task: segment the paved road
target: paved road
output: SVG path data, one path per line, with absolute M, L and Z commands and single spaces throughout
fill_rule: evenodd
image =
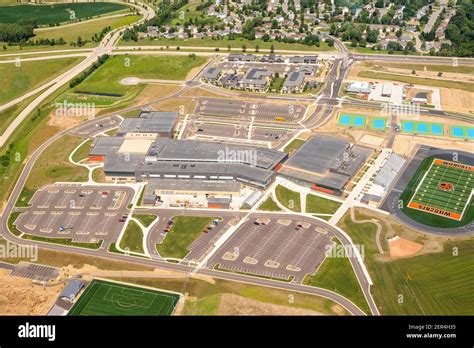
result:
M 94 49 L 87 57 L 74 67 L 46 84 L 46 89 L 27 106 L 20 113 L 12 122 L 0 137 L 0 147 L 3 147 L 6 142 L 16 129 L 36 108 L 61 87 L 90 66 L 97 61 L 98 57 L 111 52 L 121 37 L 123 29 L 140 23 L 155 16 L 154 10 L 149 6 L 143 7 L 129 3 L 129 5 L 133 6 L 139 10 L 143 15 L 142 19 L 132 25 L 128 25 L 114 30 L 107 34 L 103 39 L 97 48 Z

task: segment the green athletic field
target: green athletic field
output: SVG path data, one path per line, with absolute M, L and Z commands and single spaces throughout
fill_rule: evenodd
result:
M 457 227 L 462 226 L 472 221 L 474 214 L 474 209 L 471 203 L 474 186 L 474 172 L 466 168 L 459 168 L 441 163 L 443 161 L 430 156 L 424 160 L 401 196 L 402 202 L 407 202 L 402 210 L 413 219 L 424 224 L 437 227 Z
M 23 20 L 32 20 L 41 25 L 50 25 L 88 18 L 118 11 L 126 10 L 128 7 L 124 4 L 101 2 L 95 2 L 93 3 L 72 3 L 64 4 L 34 5 L 26 4 L 11 6 L 0 6 L 0 23 L 16 23 Z
M 465 209 L 471 196 L 471 193 L 474 188 L 473 172 L 462 169 L 449 167 L 433 160 L 432 164 L 423 180 L 412 198 L 411 202 L 423 204 L 462 216 Z M 439 187 L 444 183 L 450 187 L 444 190 Z
M 146 289 L 130 285 L 119 284 L 98 280 L 93 280 L 71 309 L 68 314 L 74 316 L 140 316 L 138 315 L 153 316 L 168 316 L 172 314 L 179 299 L 179 295 Z

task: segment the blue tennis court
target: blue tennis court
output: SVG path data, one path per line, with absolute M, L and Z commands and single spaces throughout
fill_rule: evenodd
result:
M 443 135 L 443 127 L 441 125 L 437 124 L 432 124 L 431 127 L 431 133 L 434 135 Z
M 341 115 L 340 120 L 339 118 L 339 123 L 342 125 L 346 125 L 350 124 L 351 118 L 351 116 L 347 115 Z
M 468 139 L 474 139 L 474 127 L 465 126 L 457 125 L 452 125 L 454 126 L 450 126 L 450 134 L 452 137 Z
M 464 133 L 462 128 L 461 127 L 457 127 L 453 126 L 451 130 L 452 136 L 459 137 L 463 137 Z
M 373 124 L 374 126 L 374 128 L 379 129 L 384 129 L 385 127 L 385 121 L 381 119 L 376 119 Z
M 417 126 L 417 132 L 420 133 L 427 133 L 428 131 L 428 125 L 425 123 L 418 123 Z
M 408 132 L 413 132 L 414 128 L 414 123 L 410 121 L 406 121 L 402 123 L 402 130 Z
M 354 116 L 354 121 L 353 121 L 355 126 L 364 126 L 365 124 L 365 117 L 358 116 Z

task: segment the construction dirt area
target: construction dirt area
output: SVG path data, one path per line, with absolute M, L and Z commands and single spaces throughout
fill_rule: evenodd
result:
M 414 255 L 418 253 L 423 247 L 423 245 L 398 236 L 396 236 L 388 240 L 388 243 L 391 257 L 394 258 L 409 257 Z
M 312 310 L 293 307 L 272 304 L 259 301 L 232 294 L 222 294 L 220 300 L 219 307 L 217 313 L 219 315 L 322 315 L 321 313 Z
M 8 270 L 0 270 L 0 315 L 46 315 L 54 304 L 62 287 L 61 285 L 51 286 L 44 287 L 40 285 L 33 284 L 31 280 L 18 277 L 10 276 Z
M 454 149 L 468 152 L 472 152 L 473 144 L 470 142 L 459 140 L 451 140 L 440 138 L 424 136 L 406 135 L 398 134 L 395 138 L 394 143 L 392 147 L 393 151 L 404 156 L 409 156 L 415 148 L 421 142 L 425 145 L 439 148 L 444 149 Z

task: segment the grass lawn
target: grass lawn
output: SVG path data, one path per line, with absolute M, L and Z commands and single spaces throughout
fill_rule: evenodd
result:
M 408 76 L 386 73 L 371 71 L 362 71 L 357 74 L 359 77 L 370 78 L 378 80 L 387 80 L 406 83 L 411 84 L 415 84 L 438 87 L 443 87 L 453 89 L 465 90 L 467 91 L 474 92 L 474 83 L 470 83 L 461 81 L 455 81 L 439 80 L 427 78 L 423 78 L 414 76 Z
M 95 34 L 99 34 L 103 29 L 110 26 L 112 30 L 138 21 L 141 17 L 137 15 L 129 15 L 110 18 L 105 18 L 73 25 L 62 28 L 63 27 L 54 27 L 35 31 L 35 36 L 30 40 L 49 39 L 58 39 L 62 37 L 66 42 L 77 42 L 79 36 L 83 41 L 92 39 Z M 62 48 L 70 48 L 70 46 L 56 46 Z M 95 42 L 93 45 L 97 45 Z
M 324 288 L 335 292 L 349 299 L 359 307 L 363 311 L 367 314 L 371 313 L 364 295 L 348 258 L 344 256 L 345 257 L 327 257 L 320 266 L 314 275 L 307 275 L 303 281 L 304 284 L 307 285 Z M 342 247 L 339 241 L 337 241 L 337 247 Z
M 72 3 L 68 4 L 36 5 L 23 5 L 9 6 L 0 8 L 0 23 L 15 23 L 24 20 L 33 20 L 40 25 L 46 25 L 69 22 L 72 21 L 70 11 L 73 11 L 76 19 L 78 20 L 109 13 L 128 9 L 128 7 L 122 4 L 102 2 L 96 2 L 92 3 Z
M 135 218 L 138 220 L 146 227 L 150 226 L 155 220 L 156 220 L 157 216 L 152 214 L 133 214 L 133 218 Z
M 47 184 L 51 184 L 58 181 L 87 181 L 88 170 L 85 168 L 74 165 L 67 160 L 70 154 L 84 139 L 77 137 L 67 135 L 62 137 L 48 147 L 40 156 L 36 162 L 29 176 L 25 186 L 29 189 L 37 189 Z
M 123 78 L 130 77 L 134 77 L 150 79 L 184 80 L 189 71 L 194 68 L 202 65 L 208 60 L 204 57 L 172 56 L 112 56 L 98 69 L 83 82 L 73 89 L 77 92 L 101 93 L 106 94 L 123 95 L 140 86 L 124 86 L 119 83 Z
M 168 24 L 175 25 L 182 25 L 186 22 L 190 22 L 191 19 L 195 24 L 197 19 L 198 20 L 203 23 L 210 24 L 214 25 L 222 22 L 218 17 L 214 16 L 207 16 L 207 10 L 202 11 L 204 10 L 198 11 L 196 7 L 202 4 L 200 1 L 190 1 L 189 3 L 182 7 L 177 11 L 177 16 L 168 22 Z M 185 18 L 179 19 L 181 13 L 183 13 L 184 17 Z
M 400 69 L 406 69 L 418 71 L 424 71 L 426 67 L 426 71 L 445 72 L 455 73 L 470 74 L 474 74 L 474 68 L 469 66 L 457 66 L 447 65 L 425 64 L 410 64 L 408 67 L 406 64 L 398 63 L 392 63 L 384 62 L 383 65 L 384 67 L 388 67 Z M 372 67 L 377 64 L 371 63 L 364 63 L 364 66 Z
M 301 210 L 301 205 L 300 194 L 297 192 L 290 190 L 285 187 L 281 185 L 278 185 L 275 190 L 276 195 L 276 199 L 283 205 L 289 209 L 294 211 L 296 212 L 300 212 Z
M 260 205 L 259 210 L 268 211 L 281 211 L 281 210 L 273 200 L 271 197 L 269 197 Z
M 301 139 L 294 139 L 285 147 L 283 151 L 287 153 L 289 153 L 299 148 L 303 145 L 305 141 Z
M 276 77 L 278 78 L 274 78 L 269 88 L 270 91 L 273 92 L 280 92 L 281 89 L 285 80 L 285 78 L 283 77 Z
M 212 284 L 207 281 L 195 278 L 182 279 L 170 278 L 166 279 L 136 278 L 116 278 L 117 280 L 173 291 L 184 293 L 188 293 L 190 299 L 185 302 L 183 314 L 188 315 L 215 315 L 220 307 L 224 310 L 229 308 L 222 308 L 221 295 L 226 294 L 231 294 L 240 296 L 245 299 L 249 299 L 257 301 L 263 304 L 277 305 L 289 308 L 300 309 L 310 309 L 324 314 L 335 315 L 348 314 L 346 310 L 341 307 L 330 300 L 321 297 L 289 291 L 246 284 L 237 282 L 215 279 Z M 257 309 L 253 314 L 262 314 Z
M 93 280 L 88 286 L 69 312 L 68 315 L 75 316 L 79 315 L 84 316 L 135 316 L 140 315 L 153 316 L 157 315 L 162 316 L 168 316 L 172 314 L 179 299 L 179 295 L 165 292 L 152 290 L 126 284 L 120 284 L 108 282 L 100 280 Z
M 15 63 L 9 64 L 0 64 L 0 105 L 4 104 L 9 101 L 21 96 L 27 92 L 36 88 L 51 80 L 81 61 L 84 57 L 73 57 L 39 61 L 20 61 L 20 66 L 16 67 Z M 0 119 L 7 118 L 4 114 L 8 109 L 0 113 Z M 0 129 L 5 125 L 1 122 Z
M 211 217 L 183 216 L 177 216 L 173 218 L 174 225 L 173 223 L 171 230 L 167 234 L 162 243 L 156 246 L 157 250 L 162 257 L 171 258 L 184 258 L 189 252 L 189 246 L 215 218 Z
M 15 235 L 15 236 L 19 236 L 23 233 L 19 230 L 18 230 L 15 224 L 15 222 L 21 213 L 19 212 L 14 212 L 10 214 L 8 221 L 8 225 L 9 231 Z
M 33 189 L 29 189 L 25 187 L 22 190 L 18 199 L 15 206 L 18 207 L 27 207 L 29 206 L 29 202 L 35 193 L 37 191 Z
M 333 214 L 340 207 L 341 203 L 328 199 L 319 196 L 313 195 L 308 194 L 306 200 L 307 198 L 306 205 L 306 213 L 327 214 Z
M 91 140 L 87 140 L 82 146 L 78 148 L 72 157 L 72 160 L 75 162 L 80 162 L 80 161 L 85 159 L 88 158 L 88 155 L 91 149 L 92 143 L 93 141 Z
M 379 307 L 381 314 L 390 315 L 471 315 L 474 307 L 474 296 L 472 296 L 472 285 L 474 281 L 474 240 L 444 242 L 444 251 L 426 254 L 392 261 L 379 259 L 374 237 L 376 229 L 375 225 L 370 223 L 356 224 L 351 222 L 349 212 L 338 225 L 352 237 L 354 243 L 365 245 L 365 262 L 374 283 L 371 289 L 376 303 Z M 370 219 L 373 217 L 363 214 L 356 214 L 357 220 Z M 399 304 L 399 295 L 403 295 L 403 302 Z M 381 221 L 385 231 L 386 226 Z
M 43 242 L 58 244 L 70 246 L 91 249 L 99 249 L 102 244 L 102 240 L 95 242 L 75 242 L 71 239 L 67 238 L 55 238 L 45 237 L 27 234 L 23 234 L 22 238 L 28 240 Z
M 129 221 L 128 225 L 122 238 L 120 242 L 120 248 L 124 250 L 128 250 L 131 252 L 140 253 L 144 253 L 143 246 L 143 232 L 141 228 L 137 223 L 133 221 Z
M 177 46 L 184 47 L 188 46 L 197 47 L 217 47 L 221 48 L 221 51 L 227 49 L 229 45 L 233 48 L 241 49 L 244 44 L 249 52 L 254 52 L 257 45 L 259 46 L 259 49 L 264 49 L 269 50 L 273 44 L 275 51 L 282 50 L 309 51 L 334 51 L 334 47 L 329 47 L 325 42 L 321 42 L 320 47 L 314 46 L 310 46 L 299 43 L 267 42 L 260 40 L 249 40 L 241 38 L 237 38 L 233 40 L 224 39 L 220 40 L 215 40 L 208 38 L 202 39 L 144 39 L 137 42 L 129 41 L 121 41 L 119 45 L 128 46 L 140 45 L 147 46 Z

